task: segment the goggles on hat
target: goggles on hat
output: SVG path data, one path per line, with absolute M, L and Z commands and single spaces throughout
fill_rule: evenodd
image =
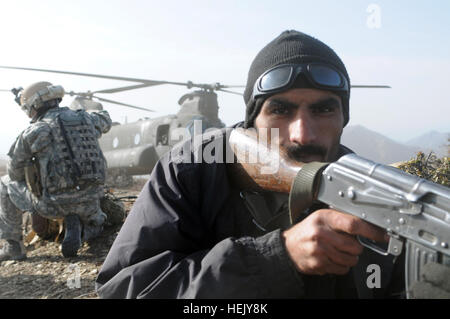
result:
M 263 73 L 256 81 L 253 89 L 252 98 L 253 100 L 261 96 L 281 92 L 291 87 L 300 73 L 304 74 L 312 86 L 317 88 L 326 90 L 348 92 L 349 90 L 349 85 L 347 80 L 343 74 L 333 67 L 329 65 L 320 63 L 306 63 L 302 64 L 287 64 L 279 65 Z

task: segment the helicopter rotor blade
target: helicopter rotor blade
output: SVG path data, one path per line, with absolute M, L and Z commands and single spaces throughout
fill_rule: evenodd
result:
M 26 68 L 22 67 L 4 66 L 0 66 L 0 68 L 7 69 L 23 70 L 30 71 L 45 72 L 63 74 L 83 76 L 89 77 L 93 77 L 107 79 L 120 80 L 134 82 L 139 82 L 147 84 L 148 86 L 166 84 L 171 84 L 187 86 L 187 83 L 175 82 L 163 81 L 159 81 L 144 79 L 126 77 L 112 76 L 96 74 L 85 73 L 65 71 L 52 70 L 46 69 Z
M 71 96 L 79 96 L 83 97 L 88 98 L 92 96 L 93 92 L 79 92 L 69 91 L 65 91 L 65 94 Z
M 139 84 L 137 85 L 130 86 L 115 88 L 111 89 L 107 89 L 95 91 L 91 92 L 93 93 L 113 93 L 120 92 L 124 91 L 137 89 L 147 87 L 152 85 L 150 84 Z
M 351 85 L 351 88 L 391 88 L 391 86 L 383 85 Z
M 244 88 L 247 86 L 243 85 L 221 85 L 220 83 L 220 88 Z
M 244 94 L 237 92 L 232 91 L 221 89 L 217 89 L 217 91 L 220 91 L 233 94 L 242 96 Z
M 218 83 L 213 85 L 209 84 L 197 84 L 190 81 L 184 82 L 160 81 L 145 79 L 127 77 L 113 76 L 97 74 L 86 73 L 54 70 L 44 69 L 31 68 L 8 66 L 0 66 L 0 68 L 7 69 L 21 70 L 43 72 L 62 74 L 82 76 L 99 78 L 117 80 L 127 81 L 132 82 L 138 82 L 146 85 L 144 86 L 137 86 L 136 88 L 168 84 L 183 86 L 185 86 L 189 89 L 194 87 L 203 89 L 212 90 L 217 90 L 223 88 L 242 87 L 246 87 L 241 85 L 222 85 Z M 109 90 L 103 90 L 99 93 L 114 93 Z M 133 89 L 132 87 L 126 89 L 126 90 Z
M 8 66 L 0 66 L 0 68 L 7 69 L 11 69 L 33 71 L 54 73 L 63 74 L 93 77 L 108 79 L 119 80 L 134 82 L 139 82 L 145 84 L 148 86 L 153 86 L 165 84 L 181 85 L 182 86 L 205 88 L 206 86 L 211 87 L 210 85 L 196 84 L 189 81 L 185 83 L 183 82 L 159 81 L 144 79 L 125 77 L 103 75 L 77 72 L 63 71 L 44 69 L 29 68 Z M 352 85 L 351 88 L 391 88 L 390 86 L 382 85 Z M 216 89 L 236 87 L 246 87 L 239 85 L 238 86 L 232 85 L 224 85 L 218 84 Z
M 91 96 L 94 98 L 98 99 L 98 100 L 110 103 L 119 105 L 128 107 L 133 108 L 150 112 L 156 112 L 153 110 L 149 109 L 132 105 L 115 101 L 99 97 L 95 96 Z
M 11 90 L 4 89 L 0 89 L 1 92 L 11 92 Z

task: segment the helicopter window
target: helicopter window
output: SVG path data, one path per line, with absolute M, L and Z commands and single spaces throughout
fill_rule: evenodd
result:
M 117 148 L 119 144 L 119 141 L 117 137 L 116 136 L 113 140 L 113 148 Z
M 169 124 L 165 124 L 163 125 L 159 125 L 157 129 L 156 144 L 157 145 L 168 145 L 169 137 Z
M 140 134 L 136 134 L 134 140 L 135 145 L 139 145 L 140 141 Z

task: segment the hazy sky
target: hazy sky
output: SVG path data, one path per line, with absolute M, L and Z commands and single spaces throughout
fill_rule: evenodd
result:
M 309 34 L 328 44 L 340 55 L 347 67 L 353 84 L 390 84 L 393 89 L 353 89 L 350 102 L 350 125 L 360 124 L 399 141 L 405 141 L 431 130 L 450 132 L 450 107 L 448 98 L 450 67 L 450 0 L 422 1 L 319 1 L 244 1 L 145 1 L 141 0 L 89 1 L 24 1 L 16 0 L 0 2 L 0 65 L 41 68 L 182 82 L 190 80 L 197 83 L 245 84 L 250 63 L 260 49 L 285 29 L 295 29 Z M 166 85 L 101 96 L 107 98 L 154 109 L 153 114 L 109 104 L 104 105 L 116 121 L 132 121 L 145 116 L 159 116 L 176 113 L 178 109 L 178 99 L 189 90 L 184 87 Z M 44 80 L 63 85 L 66 90 L 82 91 L 112 88 L 131 84 L 127 82 L 22 71 L 0 70 L 0 89 L 8 89 Z M 14 101 L 11 93 L 0 93 L 0 155 L 6 153 L 17 135 L 27 126 L 29 120 Z M 219 92 L 220 118 L 229 125 L 243 119 L 245 107 L 242 97 Z M 73 98 L 65 96 L 63 104 L 68 105 Z

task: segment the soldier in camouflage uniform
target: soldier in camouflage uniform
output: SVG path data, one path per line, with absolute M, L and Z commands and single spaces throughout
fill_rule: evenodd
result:
M 47 82 L 38 82 L 23 90 L 16 100 L 31 119 L 31 125 L 20 134 L 10 149 L 6 175 L 1 178 L 0 187 L 0 238 L 6 241 L 0 253 L 0 260 L 20 260 L 26 258 L 22 240 L 22 212 L 28 211 L 49 219 L 64 218 L 65 236 L 61 246 L 62 253 L 66 257 L 76 256 L 83 240 L 95 237 L 102 229 L 106 216 L 100 208 L 100 199 L 103 195 L 103 187 L 105 180 L 106 163 L 97 140 L 102 134 L 108 132 L 112 124 L 108 111 L 102 110 L 93 112 L 81 110 L 71 110 L 66 107 L 58 107 L 64 94 L 64 89 Z

